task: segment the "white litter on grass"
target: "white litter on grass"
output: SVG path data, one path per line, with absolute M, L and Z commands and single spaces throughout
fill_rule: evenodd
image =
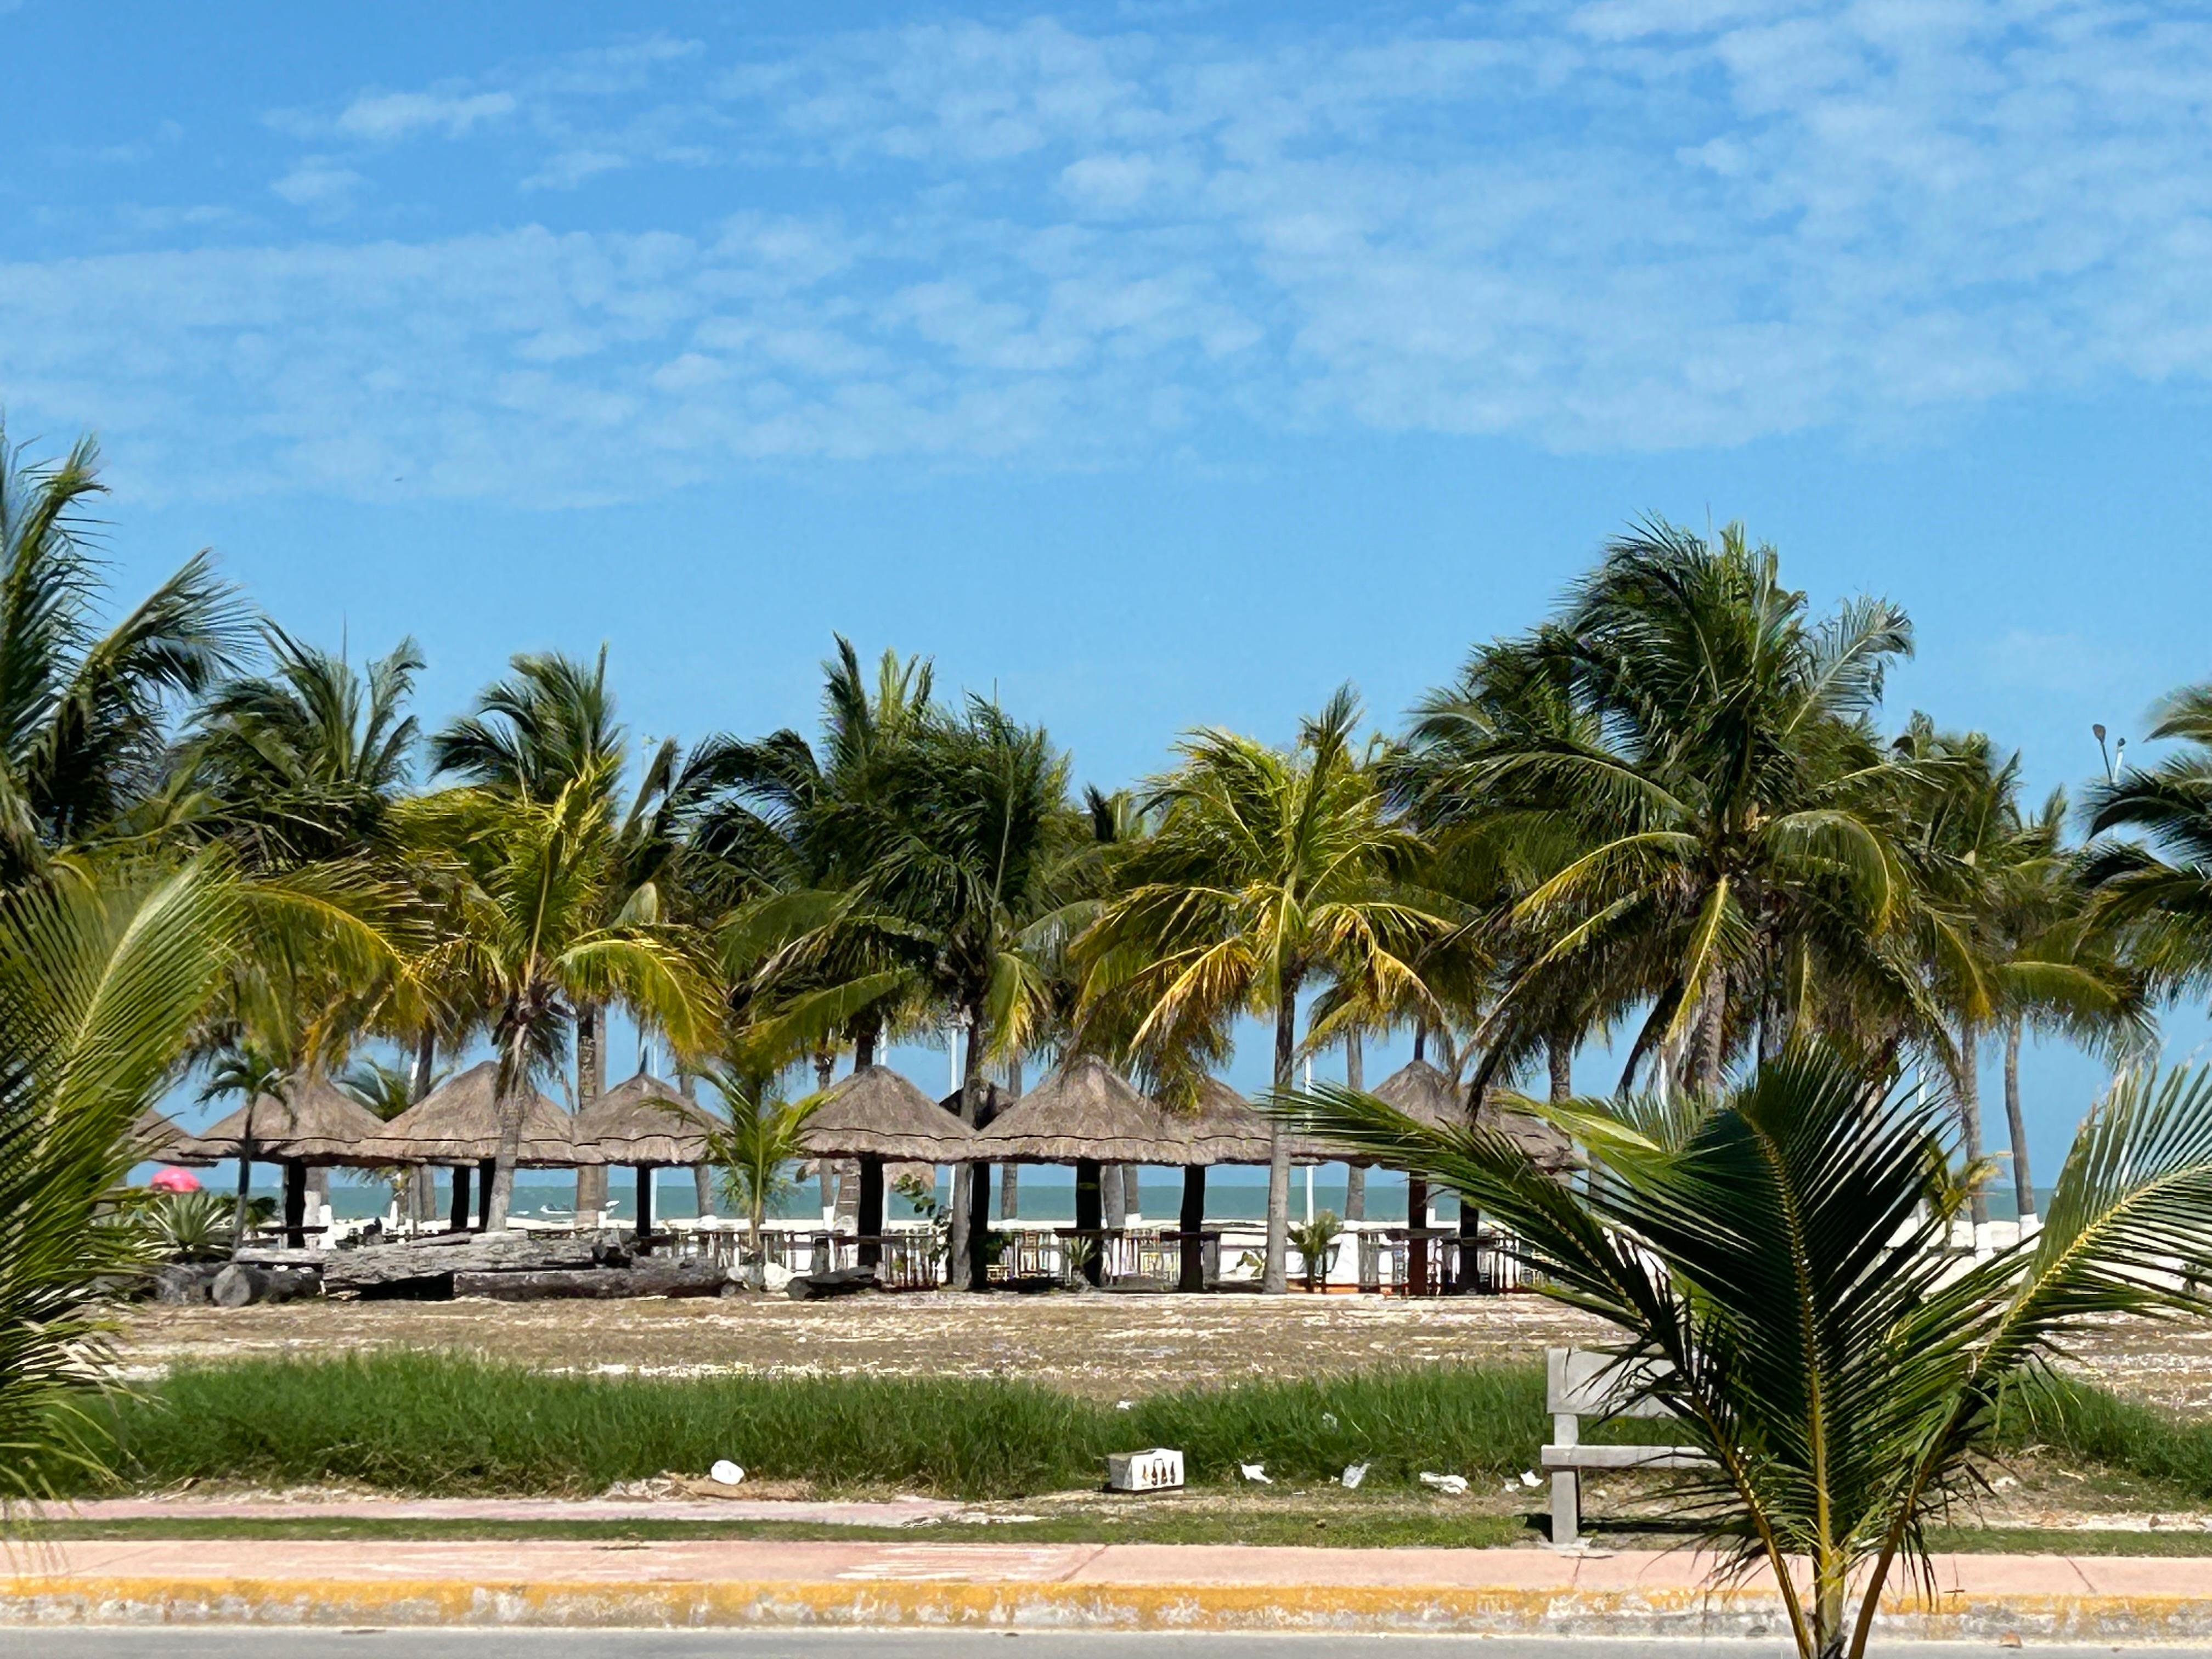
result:
M 1122 1400 L 1115 1402 L 1115 1409 L 1119 1411 L 1127 1411 L 1134 1409 L 1135 1401 L 1127 1400 Z
M 1357 1489 L 1361 1486 L 1369 1470 L 1370 1465 L 1364 1463 L 1356 1463 L 1346 1466 L 1340 1477 L 1340 1483 L 1346 1489 Z
M 1468 1483 L 1464 1476 L 1422 1471 L 1418 1477 L 1421 1483 L 1447 1496 L 1462 1496 L 1468 1491 Z
M 1540 1487 L 1542 1483 L 1540 1478 L 1532 1471 L 1523 1471 L 1518 1478 L 1522 1487 L 1533 1489 Z
M 1260 1484 L 1273 1484 L 1265 1472 L 1263 1464 L 1255 1463 L 1243 1463 L 1239 1466 L 1243 1479 L 1248 1482 Z
M 1324 1412 L 1321 1419 L 1323 1426 L 1327 1429 L 1333 1431 L 1339 1427 L 1339 1420 L 1334 1413 Z
M 732 1461 L 725 1459 L 715 1462 L 710 1468 L 709 1477 L 717 1483 L 726 1486 L 740 1485 L 745 1478 L 745 1469 Z

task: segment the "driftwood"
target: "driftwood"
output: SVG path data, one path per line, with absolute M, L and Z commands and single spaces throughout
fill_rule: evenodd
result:
M 456 1274 L 592 1267 L 604 1245 L 589 1237 L 539 1239 L 518 1232 L 453 1236 L 453 1239 L 380 1245 L 314 1253 L 328 1291 L 362 1291 L 422 1280 L 444 1280 Z
M 854 1267 L 793 1277 L 787 1286 L 787 1295 L 794 1301 L 827 1298 L 849 1295 L 876 1287 L 876 1270 L 872 1267 Z
M 153 1300 L 164 1304 L 203 1304 L 208 1301 L 210 1283 L 228 1263 L 167 1263 L 155 1269 L 149 1279 Z
M 298 1267 L 265 1267 L 234 1261 L 222 1267 L 208 1287 L 208 1298 L 221 1307 L 235 1308 L 258 1303 L 283 1302 L 318 1296 L 322 1289 L 320 1275 L 308 1269 Z
M 607 1299 L 639 1297 L 705 1297 L 720 1295 L 729 1282 L 726 1268 L 712 1262 L 676 1261 L 663 1263 L 643 1263 L 629 1267 L 558 1268 L 531 1271 L 458 1273 L 453 1277 L 453 1292 L 459 1297 L 479 1297 L 506 1301 L 529 1301 L 543 1299 Z

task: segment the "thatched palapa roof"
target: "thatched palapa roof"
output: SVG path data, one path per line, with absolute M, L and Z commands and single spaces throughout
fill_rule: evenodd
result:
M 453 1078 L 360 1145 L 353 1161 L 369 1164 L 464 1164 L 495 1158 L 500 1146 L 496 1062 L 487 1060 Z M 600 1164 L 609 1160 L 594 1147 L 576 1144 L 571 1116 L 534 1088 L 528 1092 L 519 1163 L 520 1166 L 564 1168 Z
M 812 1158 L 867 1157 L 930 1164 L 969 1162 L 976 1157 L 975 1135 L 955 1115 L 945 1111 L 902 1075 L 883 1065 L 872 1065 L 846 1077 L 830 1090 L 805 1122 L 800 1139 L 806 1155 Z
M 150 1108 L 140 1113 L 127 1133 L 131 1151 L 137 1161 L 207 1167 L 216 1159 L 195 1149 L 192 1138 L 169 1117 Z
M 323 1075 L 294 1078 L 283 1098 L 264 1096 L 238 1108 L 202 1133 L 187 1139 L 183 1149 L 191 1155 L 210 1159 L 237 1157 L 249 1149 L 254 1159 L 274 1162 L 298 1160 L 311 1164 L 355 1163 L 362 1141 L 386 1127 L 374 1115 Z
M 1266 1122 L 1221 1085 L 1219 1094 L 1203 1097 L 1196 1114 L 1176 1113 L 1144 1095 L 1097 1057 L 1085 1054 L 1056 1068 L 980 1133 L 982 1155 L 995 1162 L 1067 1164 L 1080 1160 L 1175 1167 L 1235 1162 L 1265 1162 L 1267 1155 Z
M 708 1135 L 715 1125 L 713 1116 L 696 1102 L 686 1098 L 673 1086 L 642 1072 L 588 1103 L 573 1119 L 573 1137 L 578 1144 L 595 1148 L 609 1164 L 631 1165 L 691 1165 L 705 1161 Z
M 1429 1128 L 1456 1132 L 1468 1127 L 1465 1087 L 1425 1060 L 1414 1059 L 1370 1091 L 1376 1097 Z M 1552 1126 L 1528 1114 L 1502 1109 L 1491 1099 L 1486 1099 L 1479 1117 L 1484 1126 L 1504 1133 L 1540 1167 L 1557 1170 L 1572 1163 L 1571 1147 L 1567 1139 Z

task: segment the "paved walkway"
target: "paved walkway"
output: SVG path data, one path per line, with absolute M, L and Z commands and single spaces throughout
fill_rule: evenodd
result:
M 827 1626 L 1468 1632 L 1505 1635 L 1776 1636 L 1778 1601 L 1768 1580 L 1712 1588 L 1706 1559 L 1685 1552 L 1560 1554 L 1546 1550 L 1331 1549 L 896 1541 L 393 1541 L 389 1540 L 87 1540 L 17 1552 L 13 1578 L 0 1581 L 0 1622 L 653 1627 Z M 2212 1633 L 2212 1560 L 1967 1555 L 1939 1558 L 1932 1601 L 1906 1589 L 1890 1596 L 1881 1629 L 1898 1638 L 2027 1638 L 2083 1641 L 2201 1640 Z
M 915 1497 L 877 1502 L 759 1499 L 683 1499 L 586 1500 L 494 1498 L 470 1499 L 357 1498 L 327 1499 L 199 1499 L 175 1497 L 89 1500 L 51 1507 L 43 1512 L 56 1521 L 344 1519 L 381 1521 L 423 1520 L 457 1521 L 771 1521 L 875 1527 L 906 1526 L 955 1514 L 964 1506 L 948 1500 Z

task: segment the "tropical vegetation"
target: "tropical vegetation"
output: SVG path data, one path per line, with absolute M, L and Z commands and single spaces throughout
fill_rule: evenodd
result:
M 610 1021 L 618 1013 L 715 1097 L 731 1196 L 757 1226 L 787 1175 L 808 1099 L 898 1041 L 953 1048 L 958 1113 L 976 1124 L 1024 1074 L 1092 1053 L 1185 1110 L 1258 1022 L 1275 1093 L 1288 1094 L 1301 1061 L 1407 1032 L 1452 1082 L 1467 1127 L 1391 1151 L 1503 1217 L 1540 1191 L 1471 1163 L 1496 1103 L 1571 1110 L 1605 1176 L 1541 1192 L 1586 1243 L 1644 1227 L 1636 1194 L 1763 1110 L 1835 1111 L 1833 1157 L 1916 1146 L 1924 1228 L 1984 1219 L 1991 1159 L 1979 1078 L 1998 1046 L 2018 1212 L 2034 1210 L 2017 1062 L 2028 1039 L 2063 1038 L 2130 1069 L 2154 1048 L 2158 1011 L 2212 984 L 2212 689 L 2179 693 L 2157 727 L 2171 757 L 2036 807 L 2022 799 L 2020 762 L 1990 737 L 1885 709 L 1886 677 L 1913 648 L 1906 613 L 1879 598 L 1819 607 L 1741 526 L 1705 537 L 1653 520 L 1611 543 L 1548 622 L 1484 641 L 1391 732 L 1343 689 L 1279 743 L 1207 726 L 1185 734 L 1156 776 L 1079 790 L 1075 759 L 997 697 L 945 695 L 928 659 L 830 642 L 818 729 L 633 742 L 609 654 L 519 653 L 458 718 L 427 726 L 414 706 L 423 656 L 409 640 L 360 665 L 262 618 L 198 556 L 137 603 L 112 604 L 93 549 L 99 459 L 89 442 L 48 462 L 0 442 L 0 1296 L 27 1297 L 0 1356 L 0 1432 L 55 1436 L 94 1342 L 94 1292 L 147 1246 L 118 1188 L 128 1119 L 165 1095 L 278 1102 L 298 1080 L 343 1076 L 384 1115 L 423 1097 L 446 1064 L 488 1049 L 498 1058 L 501 1139 L 489 1219 L 504 1225 L 527 1099 L 540 1086 L 580 1103 L 603 1091 Z M 2121 1090 L 2089 1131 L 2121 1136 L 2112 1170 L 2065 1176 L 2042 1233 L 2056 1238 L 2128 1171 L 2156 1110 Z M 988 1176 L 963 1176 L 949 1212 L 953 1281 L 988 1290 Z M 1291 1134 L 1271 1140 L 1264 1287 L 1289 1285 Z M 1626 1060 L 1611 1109 L 1571 1098 L 1575 1058 L 1619 1039 Z M 2039 1271 L 2027 1241 L 1972 1281 L 1991 1296 Z M 104 1001 L 132 973 L 148 981 L 123 1012 Z M 101 1254 L 59 1250 L 100 1218 Z M 1659 1250 L 1647 1290 L 1680 1270 Z M 1849 1559 L 1864 1529 L 1820 1544 Z

